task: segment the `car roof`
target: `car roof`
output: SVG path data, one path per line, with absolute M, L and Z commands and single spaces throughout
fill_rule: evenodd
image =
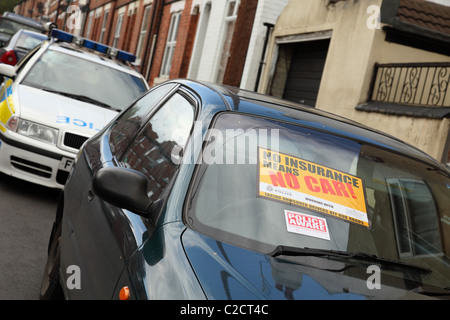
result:
M 369 144 L 408 156 L 435 166 L 441 167 L 441 164 L 430 156 L 413 146 L 385 133 L 346 118 L 314 108 L 266 95 L 233 87 L 200 81 L 184 80 L 178 80 L 183 84 L 194 86 L 197 90 L 208 88 L 220 95 L 227 105 L 227 109 L 231 112 L 237 112 L 246 114 L 266 117 L 307 127 L 317 130 L 323 131 Z M 208 104 L 205 100 L 202 105 Z
M 39 37 L 40 38 L 45 39 L 49 37 L 46 34 L 35 31 L 30 30 L 26 29 L 20 29 L 17 33 L 27 34 Z
M 30 18 L 19 15 L 9 12 L 5 12 L 4 14 L 0 19 L 6 19 L 16 21 L 22 24 L 24 24 L 37 28 L 44 30 L 43 26 L 41 23 Z
M 128 73 L 141 78 L 142 76 L 141 74 L 131 67 L 119 60 L 110 58 L 102 54 L 76 45 L 76 44 L 64 42 L 54 41 L 50 41 L 48 49 L 53 50 L 72 55 L 103 65 L 116 69 L 120 71 Z
M 48 36 L 42 33 L 37 32 L 25 29 L 21 29 L 18 31 L 13 35 L 11 37 L 7 45 L 8 46 L 14 47 L 18 41 L 18 40 L 22 38 L 23 35 L 31 37 L 44 41 L 49 38 L 48 37 Z

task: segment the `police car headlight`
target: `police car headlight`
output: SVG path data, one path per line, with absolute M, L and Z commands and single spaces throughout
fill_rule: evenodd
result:
M 53 128 L 49 127 L 36 123 L 26 120 L 20 119 L 18 123 L 16 132 L 34 139 L 42 141 L 48 143 L 52 144 L 56 144 L 58 135 L 58 130 Z

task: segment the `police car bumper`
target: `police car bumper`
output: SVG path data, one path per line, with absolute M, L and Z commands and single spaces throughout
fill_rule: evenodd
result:
M 21 141 L 8 138 L 6 134 L 0 133 L 0 172 L 24 180 L 51 188 L 62 189 L 67 179 L 74 162 L 75 154 L 68 152 L 57 152 L 57 150 L 45 149 L 39 148 L 38 143 L 28 144 L 23 140 L 29 140 L 25 138 Z

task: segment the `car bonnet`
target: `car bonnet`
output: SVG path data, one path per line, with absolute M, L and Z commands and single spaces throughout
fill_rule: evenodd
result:
M 57 128 L 64 128 L 71 131 L 82 132 L 92 135 L 103 128 L 113 118 L 117 115 L 117 111 L 111 110 L 95 105 L 66 97 L 24 85 L 18 85 L 18 100 L 19 108 L 15 105 L 16 109 L 20 110 L 19 116 L 24 119 L 36 122 Z
M 350 266 L 343 262 L 314 257 L 305 257 L 295 262 L 277 258 L 228 244 L 202 235 L 191 229 L 187 229 L 182 236 L 182 241 L 187 256 L 208 299 L 230 300 L 228 299 L 257 300 L 261 299 L 268 300 L 296 300 L 325 299 L 340 300 L 347 299 L 351 300 L 380 299 L 407 299 L 428 298 L 406 290 L 383 284 L 383 290 L 371 290 L 367 285 L 367 278 L 371 275 L 365 273 L 366 267 L 362 265 L 358 266 L 361 270 L 359 278 L 347 275 L 342 271 Z

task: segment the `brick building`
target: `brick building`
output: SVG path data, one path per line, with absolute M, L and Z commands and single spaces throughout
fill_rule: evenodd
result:
M 222 83 L 238 86 L 253 90 L 257 81 L 258 71 L 264 50 L 264 40 L 268 35 L 269 28 L 263 24 L 272 25 L 289 0 L 22 0 L 15 8 L 15 12 L 44 22 L 50 21 L 56 23 L 60 29 L 133 53 L 137 56 L 136 66 L 152 85 L 174 78 L 190 78 Z

